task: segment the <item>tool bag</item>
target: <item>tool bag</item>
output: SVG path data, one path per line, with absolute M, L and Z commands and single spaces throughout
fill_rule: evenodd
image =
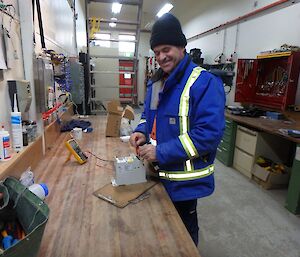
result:
M 49 209 L 46 203 L 44 202 L 20 183 L 16 178 L 8 177 L 2 182 L 0 182 L 0 192 L 3 196 L 0 208 L 0 222 L 7 222 L 17 218 L 22 227 L 25 232 L 25 238 L 24 238 L 0 254 L 0 256 L 15 257 L 33 257 L 37 256 L 46 224 L 49 216 Z

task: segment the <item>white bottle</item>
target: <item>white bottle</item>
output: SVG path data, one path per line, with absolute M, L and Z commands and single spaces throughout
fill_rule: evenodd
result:
M 48 194 L 49 193 L 48 188 L 46 184 L 40 183 L 42 184 L 34 184 L 28 187 L 29 190 L 36 195 L 42 200 L 46 199 L 45 198 Z
M 18 111 L 16 96 L 16 94 L 14 94 L 14 109 L 12 113 L 11 111 L 11 121 L 12 131 L 13 147 L 14 151 L 18 152 L 22 150 L 23 148 L 23 144 L 22 125 L 22 121 L 21 112 Z
M 5 161 L 10 159 L 11 158 L 10 151 L 10 137 L 8 131 L 6 131 L 4 130 L 4 126 L 2 126 L 2 130 L 0 132 L 0 161 Z

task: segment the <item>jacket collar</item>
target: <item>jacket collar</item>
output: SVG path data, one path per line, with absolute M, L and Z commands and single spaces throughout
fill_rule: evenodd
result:
M 180 83 L 181 80 L 187 68 L 191 61 L 191 59 L 187 53 L 186 53 L 184 57 L 175 68 L 168 77 L 165 82 L 164 89 L 165 92 L 167 90 L 176 84 Z M 151 77 L 151 82 L 154 83 L 159 80 L 161 80 L 164 76 L 165 75 L 161 68 L 153 75 L 152 79 Z

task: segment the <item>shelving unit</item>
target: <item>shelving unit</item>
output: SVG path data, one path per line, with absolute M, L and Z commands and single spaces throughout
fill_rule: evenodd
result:
M 89 42 L 96 40 L 100 40 L 114 42 L 130 42 L 135 43 L 135 47 L 134 54 L 132 57 L 121 56 L 117 54 L 113 55 L 107 54 L 90 54 L 90 43 L 88 46 L 89 59 L 93 62 L 93 60 L 110 59 L 114 59 L 118 61 L 118 70 L 92 69 L 90 71 L 90 76 L 91 90 L 90 97 L 89 101 L 91 106 L 91 112 L 95 113 L 99 112 L 99 109 L 105 109 L 103 102 L 103 99 L 97 97 L 97 90 L 105 89 L 105 85 L 102 84 L 101 81 L 97 82 L 96 75 L 99 74 L 111 74 L 116 75 L 118 73 L 119 83 L 114 86 L 109 86 L 110 90 L 118 90 L 118 96 L 121 102 L 125 102 L 134 105 L 138 103 L 137 77 L 138 69 L 138 47 L 140 38 L 141 16 L 142 12 L 143 0 L 133 0 L 129 1 L 122 1 L 122 5 L 130 5 L 137 6 L 137 19 L 132 21 L 120 20 L 112 21 L 117 24 L 133 26 L 135 27 L 134 32 L 135 40 L 106 39 L 94 39 L 91 37 L 89 37 Z M 113 22 L 110 20 L 101 18 L 92 19 L 90 17 L 88 22 L 94 26 L 99 26 L 97 25 Z M 111 1 L 103 0 L 93 0 L 90 2 L 104 3 L 111 4 Z M 125 67 L 130 67 L 130 70 L 122 69 L 122 65 L 124 62 L 131 65 Z M 130 84 L 127 84 L 127 79 L 125 79 L 125 76 L 130 76 Z M 122 28 L 118 29 L 118 31 L 122 33 Z M 122 83 L 123 79 L 126 83 L 124 84 Z

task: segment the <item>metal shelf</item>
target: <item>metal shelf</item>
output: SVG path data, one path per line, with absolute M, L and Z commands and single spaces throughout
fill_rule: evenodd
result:
M 91 88 L 133 88 L 133 85 L 122 85 L 111 87 L 99 86 L 95 85 L 91 85 Z
M 91 74 L 130 74 L 135 75 L 135 72 L 129 72 L 131 71 L 126 72 L 122 71 L 90 71 Z
M 112 23 L 112 22 L 117 24 L 130 25 L 136 25 L 134 26 L 138 25 L 138 22 L 134 21 L 120 20 L 103 19 L 102 19 L 98 20 L 103 23 Z M 89 20 L 91 20 L 90 18 Z
M 130 97 L 122 97 L 119 93 L 120 101 L 127 101 L 136 105 L 138 101 L 137 96 L 137 84 L 138 58 L 138 47 L 140 40 L 142 13 L 143 0 L 119 0 L 118 3 L 125 5 L 137 5 L 137 15 L 135 21 L 129 20 L 114 20 L 99 18 L 88 19 L 87 24 L 91 21 L 96 19 L 99 27 L 101 23 L 101 31 L 122 31 L 133 32 L 135 36 L 135 40 L 103 39 L 93 39 L 89 37 L 89 32 L 87 32 L 88 49 L 89 59 L 90 60 L 94 58 L 100 58 L 115 59 L 133 62 L 133 67 L 131 71 L 122 70 L 120 71 L 110 71 L 90 70 L 90 82 L 93 77 L 94 82 L 96 76 L 92 77 L 95 74 L 130 74 L 132 75 L 131 79 L 134 81 L 131 81 L 132 85 L 121 85 L 110 87 L 102 87 L 97 85 L 91 85 L 91 96 L 90 100 L 95 102 L 96 101 L 100 103 L 90 105 L 96 109 L 101 104 L 101 99 L 95 99 L 96 88 L 127 88 L 128 90 L 123 91 L 131 91 L 125 96 L 130 95 Z M 89 43 L 94 41 L 124 42 L 134 43 L 135 47 L 134 56 L 130 57 L 124 56 L 117 56 L 101 54 L 102 55 L 96 55 L 90 54 L 90 45 Z M 106 28 L 109 22 L 113 22 L 118 24 L 129 25 L 128 28 Z M 88 2 L 105 3 L 110 4 L 113 2 L 110 0 L 91 0 Z M 105 65 L 105 60 L 101 60 Z M 100 82 L 98 83 L 95 84 L 101 84 Z
M 134 5 L 138 6 L 142 5 L 142 1 L 138 0 L 121 0 L 117 1 L 121 4 L 126 5 Z M 90 2 L 106 3 L 112 4 L 111 3 L 113 2 L 110 0 L 90 0 Z
M 110 58 L 114 59 L 127 60 L 135 60 L 136 58 L 137 57 L 132 57 L 120 56 L 104 55 L 90 55 L 90 58 Z
M 98 39 L 94 38 L 96 39 L 90 39 L 90 41 L 103 41 L 118 42 L 124 42 L 135 43 L 138 41 L 136 40 L 126 40 L 112 39 Z

